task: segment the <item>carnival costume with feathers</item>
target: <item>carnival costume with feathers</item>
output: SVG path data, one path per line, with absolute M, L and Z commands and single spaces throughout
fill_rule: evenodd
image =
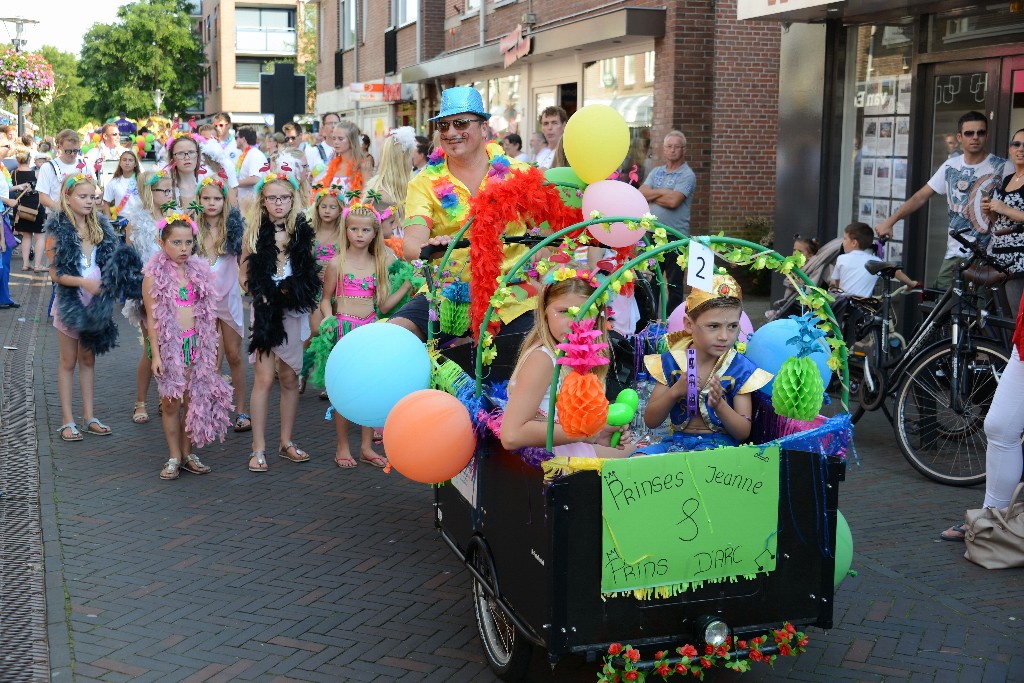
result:
M 129 208 L 127 206 L 123 215 L 131 225 L 130 244 L 138 253 L 141 264 L 145 265 L 160 250 L 157 240 L 157 219 L 138 202 Z M 141 295 L 137 298 L 129 298 L 122 309 L 122 313 L 133 326 L 139 326 L 144 318 L 144 309 Z
M 256 251 L 249 255 L 246 287 L 254 302 L 250 334 L 249 353 L 268 353 L 288 340 L 284 325 L 284 313 L 289 310 L 307 314 L 316 304 L 322 284 L 318 275 L 319 267 L 313 252 L 315 232 L 301 212 L 296 218 L 295 230 L 286 249 L 293 273 L 276 284 L 273 278 L 277 268 L 277 248 L 275 242 L 275 227 L 268 217 L 263 216 L 256 243 Z
M 93 261 L 101 270 L 101 290 L 88 305 L 83 304 L 78 288 L 58 284 L 56 294 L 58 315 L 62 323 L 79 334 L 79 343 L 97 355 L 105 353 L 117 346 L 118 328 L 112 317 L 114 302 L 120 298 L 141 298 L 141 275 L 142 263 L 135 249 L 120 244 L 107 218 L 97 215 L 104 236 L 102 241 L 95 245 Z M 45 230 L 55 241 L 55 257 L 53 265 L 57 277 L 64 276 L 81 277 L 80 259 L 83 254 L 76 224 L 72 223 L 63 211 L 52 213 L 45 225 Z
M 164 372 L 157 377 L 158 391 L 163 398 L 181 399 L 186 391 L 190 396 L 185 418 L 185 432 L 196 447 L 202 447 L 218 439 L 223 442 L 230 420 L 230 412 L 233 408 L 231 387 L 217 370 L 217 329 L 210 285 L 212 274 L 208 265 L 201 257 L 193 255 L 184 264 L 186 278 L 195 291 L 196 300 L 192 307 L 197 340 L 192 349 L 190 371 L 187 378 L 181 351 L 181 334 L 175 298 L 180 286 L 176 264 L 161 250 L 145 266 L 144 273 L 152 278 L 153 315 L 159 323 L 157 341 Z
M 244 218 L 238 208 L 231 207 L 226 220 L 226 233 L 225 249 L 226 253 L 239 257 L 242 253 L 242 240 L 245 227 L 245 223 Z

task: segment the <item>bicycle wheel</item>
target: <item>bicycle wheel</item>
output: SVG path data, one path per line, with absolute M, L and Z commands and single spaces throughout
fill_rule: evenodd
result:
M 948 343 L 941 343 L 924 350 L 909 366 L 907 372 L 896 393 L 895 431 L 900 449 L 910 464 L 929 479 L 949 485 L 968 486 L 984 482 L 987 440 L 984 431 L 984 421 L 1001 375 L 1009 360 L 1008 353 L 984 341 L 971 338 L 959 351 L 959 409 L 953 406 L 953 350 Z

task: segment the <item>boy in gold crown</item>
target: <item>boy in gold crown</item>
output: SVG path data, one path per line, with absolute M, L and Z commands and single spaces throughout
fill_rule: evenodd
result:
M 668 334 L 669 351 L 644 357 L 646 369 L 657 382 L 644 413 L 645 424 L 656 429 L 668 417 L 671 421 L 672 438 L 636 451 L 641 454 L 702 450 L 737 445 L 747 440 L 750 436 L 752 405 L 750 394 L 766 385 L 772 378 L 771 374 L 758 368 L 734 348 L 738 333 L 742 304 L 741 289 L 733 278 L 724 274 L 715 274 L 711 293 L 693 287 L 686 301 L 686 314 L 683 331 Z

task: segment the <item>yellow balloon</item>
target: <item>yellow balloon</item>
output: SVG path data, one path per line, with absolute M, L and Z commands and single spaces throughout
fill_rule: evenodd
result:
M 579 109 L 567 122 L 562 140 L 564 152 L 571 167 L 583 182 L 590 184 L 605 179 L 621 165 L 629 150 L 630 137 L 628 125 L 620 113 L 610 106 L 602 104 L 592 104 Z

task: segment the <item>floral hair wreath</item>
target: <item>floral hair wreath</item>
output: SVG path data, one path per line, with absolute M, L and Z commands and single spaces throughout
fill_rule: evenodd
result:
M 183 213 L 171 213 L 157 224 L 157 231 L 162 232 L 169 224 L 178 223 L 184 223 L 188 224 L 192 231 L 194 237 L 198 231 L 197 225 L 191 217 Z
M 392 216 L 392 210 L 390 206 L 383 212 L 378 212 L 374 205 L 383 199 L 382 195 L 378 192 L 371 190 L 366 191 L 367 201 L 363 202 L 359 201 L 362 194 L 360 190 L 350 190 L 345 193 L 346 199 L 350 200 L 350 204 L 343 209 L 343 216 L 347 217 L 351 210 L 360 209 L 366 210 L 374 216 L 379 224 L 388 219 Z
M 263 175 L 254 187 L 254 192 L 258 195 L 261 193 L 262 189 L 267 182 L 280 181 L 289 183 L 295 191 L 299 191 L 299 183 L 293 176 L 282 173 L 271 172 Z
M 152 187 L 161 180 L 169 177 L 169 172 L 165 169 L 163 170 L 159 170 L 154 172 L 152 176 L 146 181 L 146 186 Z
M 95 180 L 93 176 L 82 173 L 78 173 L 67 177 L 66 177 L 63 183 L 64 190 L 66 194 L 70 193 L 71 189 L 75 186 L 83 182 L 95 183 Z
M 315 204 L 325 197 L 330 196 L 338 200 L 342 193 L 342 185 L 332 183 L 329 187 L 325 187 L 320 182 L 311 186 L 314 191 L 312 203 Z
M 199 184 L 196 195 L 198 197 L 202 190 L 206 187 L 213 186 L 220 190 L 224 197 L 227 198 L 228 194 L 228 190 L 224 183 L 220 178 L 213 176 L 208 176 L 203 178 L 203 179 Z

